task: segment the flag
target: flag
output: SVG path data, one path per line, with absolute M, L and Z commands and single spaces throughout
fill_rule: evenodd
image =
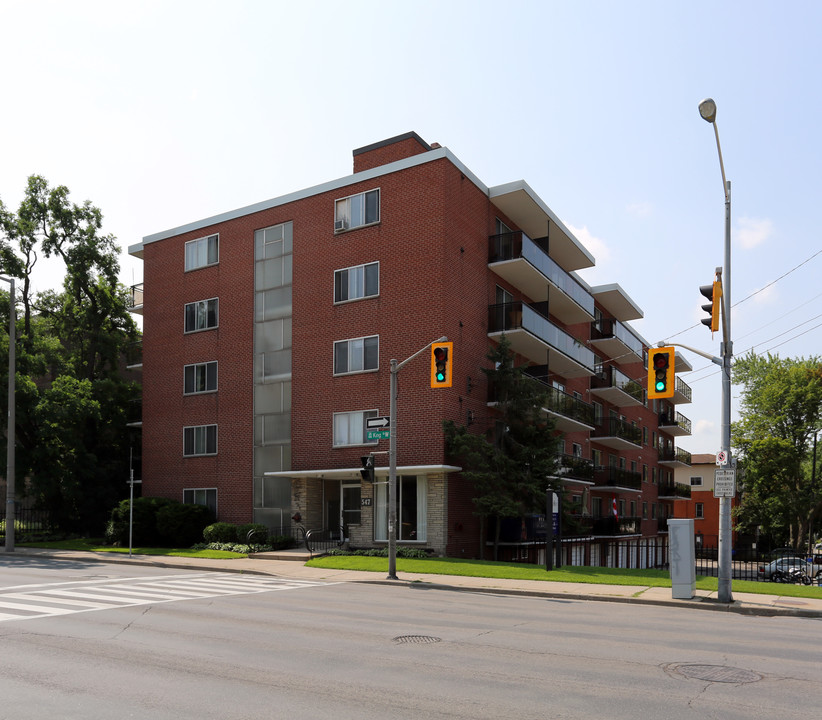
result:
M 612 512 L 616 522 L 617 520 L 618 522 L 618 517 L 617 500 L 615 495 L 613 496 L 612 497 Z

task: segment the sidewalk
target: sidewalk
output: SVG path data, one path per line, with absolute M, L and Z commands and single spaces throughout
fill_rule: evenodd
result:
M 671 588 L 610 585 L 436 575 L 398 572 L 398 580 L 388 580 L 380 573 L 307 567 L 308 554 L 300 550 L 261 554 L 248 558 L 225 560 L 137 555 L 51 550 L 19 547 L 11 554 L 0 553 L 0 558 L 31 562 L 41 557 L 78 563 L 105 562 L 180 569 L 256 573 L 286 578 L 338 582 L 354 582 L 408 586 L 422 583 L 427 586 L 453 590 L 534 597 L 660 605 L 766 616 L 822 617 L 822 599 L 789 597 L 733 592 L 734 603 L 717 602 L 716 592 L 697 590 L 695 596 L 688 600 L 673 599 Z

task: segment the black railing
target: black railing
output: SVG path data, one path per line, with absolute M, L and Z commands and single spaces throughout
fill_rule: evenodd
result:
M 305 544 L 306 548 L 312 555 L 325 553 L 329 550 L 340 547 L 344 544 L 345 538 L 345 533 L 344 528 L 339 527 L 334 529 L 310 529 L 305 532 Z
M 50 517 L 50 513 L 46 511 L 29 508 L 16 507 L 14 513 L 15 536 L 18 534 L 49 534 L 53 529 Z M 0 535 L 5 535 L 6 527 L 6 510 L 3 506 L 0 510 Z
M 666 497 L 687 498 L 691 498 L 691 486 L 671 481 L 659 482 L 658 489 L 658 498 Z
M 679 412 L 665 412 L 659 414 L 658 420 L 658 424 L 661 429 L 672 426 L 678 426 L 690 434 L 692 430 L 692 424 L 690 420 Z
M 130 302 L 129 307 L 132 309 L 143 305 L 143 297 L 144 293 L 143 286 L 143 282 L 130 287 Z
M 587 481 L 593 481 L 595 468 L 592 460 L 572 455 L 565 454 L 561 454 L 558 458 L 557 462 L 559 475 L 564 478 L 569 478 Z
M 687 465 L 691 465 L 691 453 L 676 447 L 668 447 L 660 446 L 658 449 L 658 460 L 661 462 L 678 462 Z
M 642 432 L 640 428 L 618 418 L 608 418 L 601 421 L 596 427 L 595 431 L 591 434 L 593 439 L 607 437 L 619 438 L 627 441 L 639 446 L 642 442 Z
M 612 516 L 606 516 L 593 519 L 593 534 L 601 536 L 615 536 L 631 534 L 640 534 L 641 518 L 632 517 L 620 518 L 616 518 Z
M 615 467 L 609 466 L 607 467 L 597 467 L 594 472 L 594 480 L 597 486 L 619 487 L 640 490 L 642 485 L 642 478 L 641 473 Z
M 598 366 L 595 375 L 591 381 L 592 389 L 616 388 L 640 403 L 644 403 L 644 389 L 642 385 L 615 368 L 610 366 Z

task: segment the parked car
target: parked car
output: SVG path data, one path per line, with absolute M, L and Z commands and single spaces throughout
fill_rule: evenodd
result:
M 813 566 L 801 557 L 782 557 L 772 561 L 766 565 L 759 567 L 759 579 L 771 581 L 774 571 L 778 570 L 786 572 L 793 568 L 797 568 L 805 572 L 809 577 L 813 577 L 814 573 Z
M 789 547 L 779 547 L 768 553 L 767 557 L 773 560 L 785 557 L 796 557 L 800 558 L 804 556 L 793 548 Z

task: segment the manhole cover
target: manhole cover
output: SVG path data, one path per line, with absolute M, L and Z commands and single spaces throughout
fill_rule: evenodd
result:
M 762 679 L 762 676 L 754 672 L 738 668 L 715 665 L 679 665 L 675 668 L 676 672 L 689 678 L 702 680 L 711 682 L 734 683 L 748 683 L 755 682 Z
M 399 644 L 423 644 L 436 643 L 441 641 L 441 638 L 431 636 L 417 635 L 405 635 L 393 638 L 393 642 Z

